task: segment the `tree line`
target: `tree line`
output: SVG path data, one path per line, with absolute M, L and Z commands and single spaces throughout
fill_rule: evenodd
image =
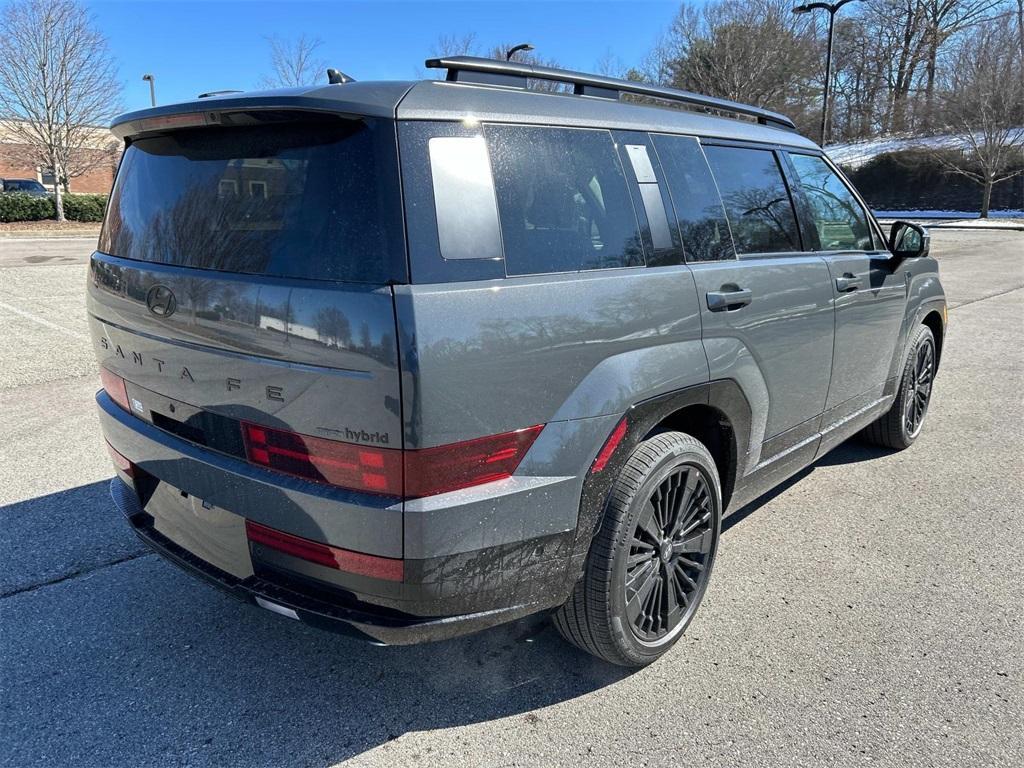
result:
M 673 24 L 644 65 L 629 75 L 769 108 L 792 117 L 803 133 L 825 141 L 854 141 L 888 134 L 920 138 L 917 150 L 937 165 L 981 185 L 981 216 L 987 216 L 993 186 L 1024 171 L 1024 0 L 863 0 L 845 5 L 836 17 L 828 135 L 820 136 L 818 125 L 824 94 L 828 15 L 824 12 L 794 14 L 792 0 L 713 0 L 705 5 L 683 4 Z M 926 141 L 933 136 L 949 136 L 965 149 L 950 149 L 950 142 Z
M 853 141 L 891 135 L 922 138 L 917 154 L 940 168 L 981 185 L 981 216 L 987 215 L 993 186 L 1024 171 L 1024 0 L 863 0 L 846 4 L 836 16 L 827 137 L 821 135 L 819 126 L 823 107 L 828 20 L 826 12 L 794 13 L 794 0 L 715 0 L 702 4 L 684 2 L 660 41 L 643 61 L 624 67 L 609 53 L 596 63 L 596 70 L 634 80 L 648 81 L 767 108 L 791 117 L 802 133 L 824 141 Z M 441 37 L 433 53 L 471 54 L 503 59 L 508 45 L 483 45 L 472 35 Z M 516 54 L 519 61 L 557 66 L 559 62 L 529 53 Z M 925 137 L 948 136 L 965 149 L 950 149 L 950 141 L 928 142 Z
M 1021 25 L 1022 0 L 864 0 L 846 5 L 836 17 L 831 101 L 833 120 L 830 136 L 838 141 L 861 139 L 889 133 L 928 133 L 945 128 L 950 99 L 990 84 L 1011 89 L 1020 82 L 994 81 L 1003 67 L 1020 74 L 1024 63 L 1024 29 Z M 814 136 L 824 88 L 824 67 L 828 16 L 825 12 L 794 14 L 791 0 L 718 0 L 701 6 L 684 3 L 673 25 L 641 73 L 677 86 L 773 108 L 794 118 L 804 132 Z M 973 77 L 965 80 L 959 68 L 965 58 L 983 50 L 987 57 Z
M 892 134 L 912 136 L 947 135 L 959 137 L 964 153 L 921 144 L 945 168 L 983 186 L 982 212 L 986 212 L 992 186 L 1024 170 L 1024 0 L 856 0 L 845 5 L 836 17 L 828 138 L 838 142 Z M 602 73 L 663 84 L 772 109 L 792 117 L 802 132 L 817 139 L 824 92 L 827 13 L 793 13 L 793 0 L 712 0 L 704 4 L 683 2 L 672 24 L 643 61 L 623 65 L 610 50 L 594 66 Z M 95 126 L 104 125 L 120 108 L 121 85 L 106 40 L 77 0 L 10 0 L 0 12 L 0 38 L 5 40 L 5 56 L 0 58 L 0 122 L 29 147 L 41 166 L 55 170 L 57 218 L 63 214 L 59 188 L 97 163 L 100 155 L 85 150 L 96 142 Z M 261 87 L 306 85 L 326 81 L 321 39 L 303 34 L 297 38 L 266 37 L 268 63 Z M 512 43 L 479 41 L 475 34 L 451 34 L 438 39 L 429 54 L 468 54 L 504 59 Z M 557 52 L 524 50 L 514 54 L 517 61 L 558 67 Z M 538 79 L 530 86 L 557 91 L 565 87 Z

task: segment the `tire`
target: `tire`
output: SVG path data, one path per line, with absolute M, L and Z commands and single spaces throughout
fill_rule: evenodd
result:
M 908 351 L 896 397 L 891 407 L 884 415 L 864 429 L 861 435 L 867 442 L 896 450 L 903 450 L 911 446 L 920 434 L 928 408 L 936 371 L 937 353 L 934 335 L 929 327 L 920 325 Z
M 577 647 L 615 665 L 640 668 L 658 659 L 677 641 L 693 617 L 706 590 L 720 537 L 722 505 L 720 483 L 714 461 L 705 446 L 693 437 L 679 432 L 664 432 L 644 440 L 632 451 L 611 491 L 602 524 L 591 545 L 583 575 L 568 601 L 554 613 L 553 622 L 562 636 Z

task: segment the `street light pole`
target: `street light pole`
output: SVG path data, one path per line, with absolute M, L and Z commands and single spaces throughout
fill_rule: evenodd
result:
M 534 47 L 528 43 L 524 43 L 515 46 L 509 49 L 506 54 L 506 61 L 511 61 L 514 54 L 520 51 L 530 51 L 534 49 Z
M 156 107 L 155 88 L 154 83 L 155 79 L 153 75 L 148 73 L 143 75 L 142 80 L 144 81 L 148 81 L 150 90 L 151 102 L 151 106 Z
M 839 9 L 853 0 L 839 0 L 835 3 L 815 2 L 801 5 L 793 8 L 793 13 L 798 14 L 808 13 L 814 10 L 826 10 L 829 14 L 826 61 L 822 111 L 820 131 L 820 143 L 823 147 L 828 139 L 829 117 L 829 107 L 833 51 L 834 26 L 835 16 Z

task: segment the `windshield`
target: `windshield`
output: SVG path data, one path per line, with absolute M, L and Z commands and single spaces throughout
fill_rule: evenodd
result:
M 328 122 L 279 124 L 261 127 L 196 129 L 136 140 L 127 147 L 112 193 L 100 245 L 102 251 L 118 257 L 211 270 L 299 278 L 380 283 L 405 280 L 406 272 L 394 129 L 390 121 L 334 120 Z

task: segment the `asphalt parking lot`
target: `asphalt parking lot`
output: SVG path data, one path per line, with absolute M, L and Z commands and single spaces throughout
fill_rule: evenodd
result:
M 98 384 L 84 320 L 85 262 L 94 241 L 0 239 L 0 725 L 0 764 L 14 766 L 329 766 L 349 759 L 352 765 L 567 765 L 947 766 L 1024 764 L 1024 398 L 1024 232 L 936 231 L 933 242 L 950 302 L 950 328 L 928 421 L 917 445 L 900 455 L 847 443 L 773 495 L 729 517 L 710 591 L 690 630 L 666 659 L 635 674 L 607 667 L 565 645 L 543 621 L 528 621 L 453 642 L 408 648 L 376 648 L 305 627 L 230 600 L 142 550 L 107 499 L 108 462 L 92 406 Z

